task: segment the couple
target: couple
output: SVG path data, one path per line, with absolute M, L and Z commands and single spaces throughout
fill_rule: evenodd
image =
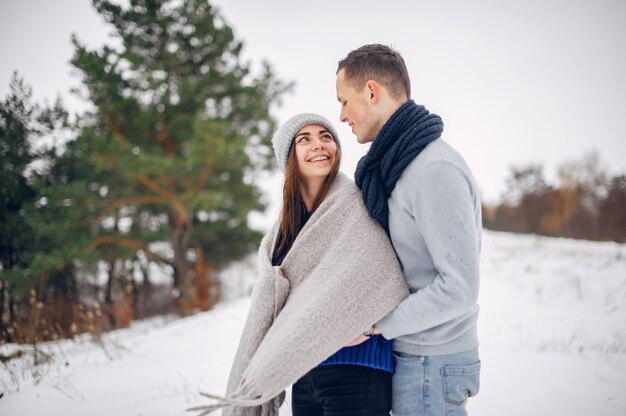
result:
M 444 126 L 441 119 L 410 99 L 410 82 L 404 60 L 395 50 L 382 45 L 366 45 L 349 53 L 338 65 L 336 83 L 337 97 L 341 105 L 340 121 L 349 123 L 359 143 L 373 142 L 368 154 L 360 160 L 355 174 L 356 186 L 338 171 L 342 146 L 333 126 L 324 116 L 303 113 L 288 120 L 274 135 L 273 144 L 279 166 L 285 174 L 282 211 L 279 220 L 260 245 L 261 272 L 253 291 L 251 308 L 231 372 L 226 396 L 213 405 L 194 408 L 206 413 L 225 406 L 224 415 L 277 415 L 285 396 L 284 389 L 293 383 L 291 405 L 294 416 L 323 415 L 389 415 L 461 415 L 467 414 L 466 399 L 479 391 L 479 365 L 477 330 L 481 209 L 477 186 L 463 158 L 440 138 Z

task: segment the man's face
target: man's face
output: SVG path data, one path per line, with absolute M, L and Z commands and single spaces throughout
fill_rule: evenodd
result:
M 344 76 L 344 71 L 342 68 L 337 75 L 336 85 L 337 97 L 341 105 L 340 121 L 348 124 L 352 129 L 353 134 L 355 134 L 358 142 L 362 144 L 372 142 L 375 138 L 379 130 L 378 121 L 372 104 L 369 99 L 370 93 L 366 85 L 360 92 L 356 90 L 347 83 Z

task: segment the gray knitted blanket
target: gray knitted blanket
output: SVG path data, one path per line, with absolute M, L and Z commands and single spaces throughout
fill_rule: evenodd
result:
M 386 234 L 378 223 L 370 217 L 363 203 L 359 189 L 340 172 L 324 201 L 308 220 L 279 268 L 270 265 L 279 223 L 262 240 L 259 251 L 260 273 L 252 293 L 251 306 L 232 368 L 225 397 L 203 394 L 217 402 L 187 409 L 205 415 L 219 408 L 224 408 L 223 415 L 275 416 L 284 399 L 284 390 L 328 357 L 340 349 L 389 312 L 409 294 L 398 261 Z

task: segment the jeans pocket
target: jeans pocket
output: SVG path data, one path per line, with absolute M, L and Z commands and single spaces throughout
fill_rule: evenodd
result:
M 424 362 L 424 357 L 394 351 L 395 370 L 392 381 L 392 407 L 394 415 L 412 415 L 417 414 L 423 390 Z
M 447 409 L 448 416 L 459 415 L 466 415 L 465 407 L 468 398 L 474 396 L 479 392 L 480 382 L 480 360 L 474 363 L 467 365 L 446 365 L 442 367 L 443 391 Z

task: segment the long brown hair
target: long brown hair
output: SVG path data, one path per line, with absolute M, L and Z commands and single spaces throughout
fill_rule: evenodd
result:
M 278 236 L 275 249 L 273 255 L 273 259 L 279 258 L 283 258 L 290 249 L 303 225 L 303 219 L 306 208 L 300 191 L 300 187 L 302 180 L 302 176 L 299 170 L 295 147 L 292 142 L 285 171 L 285 177 L 283 189 L 283 204 L 281 212 Z M 313 214 L 325 198 L 338 173 L 340 164 L 341 153 L 338 145 L 330 173 L 325 179 L 320 190 L 314 200 L 310 214 Z

